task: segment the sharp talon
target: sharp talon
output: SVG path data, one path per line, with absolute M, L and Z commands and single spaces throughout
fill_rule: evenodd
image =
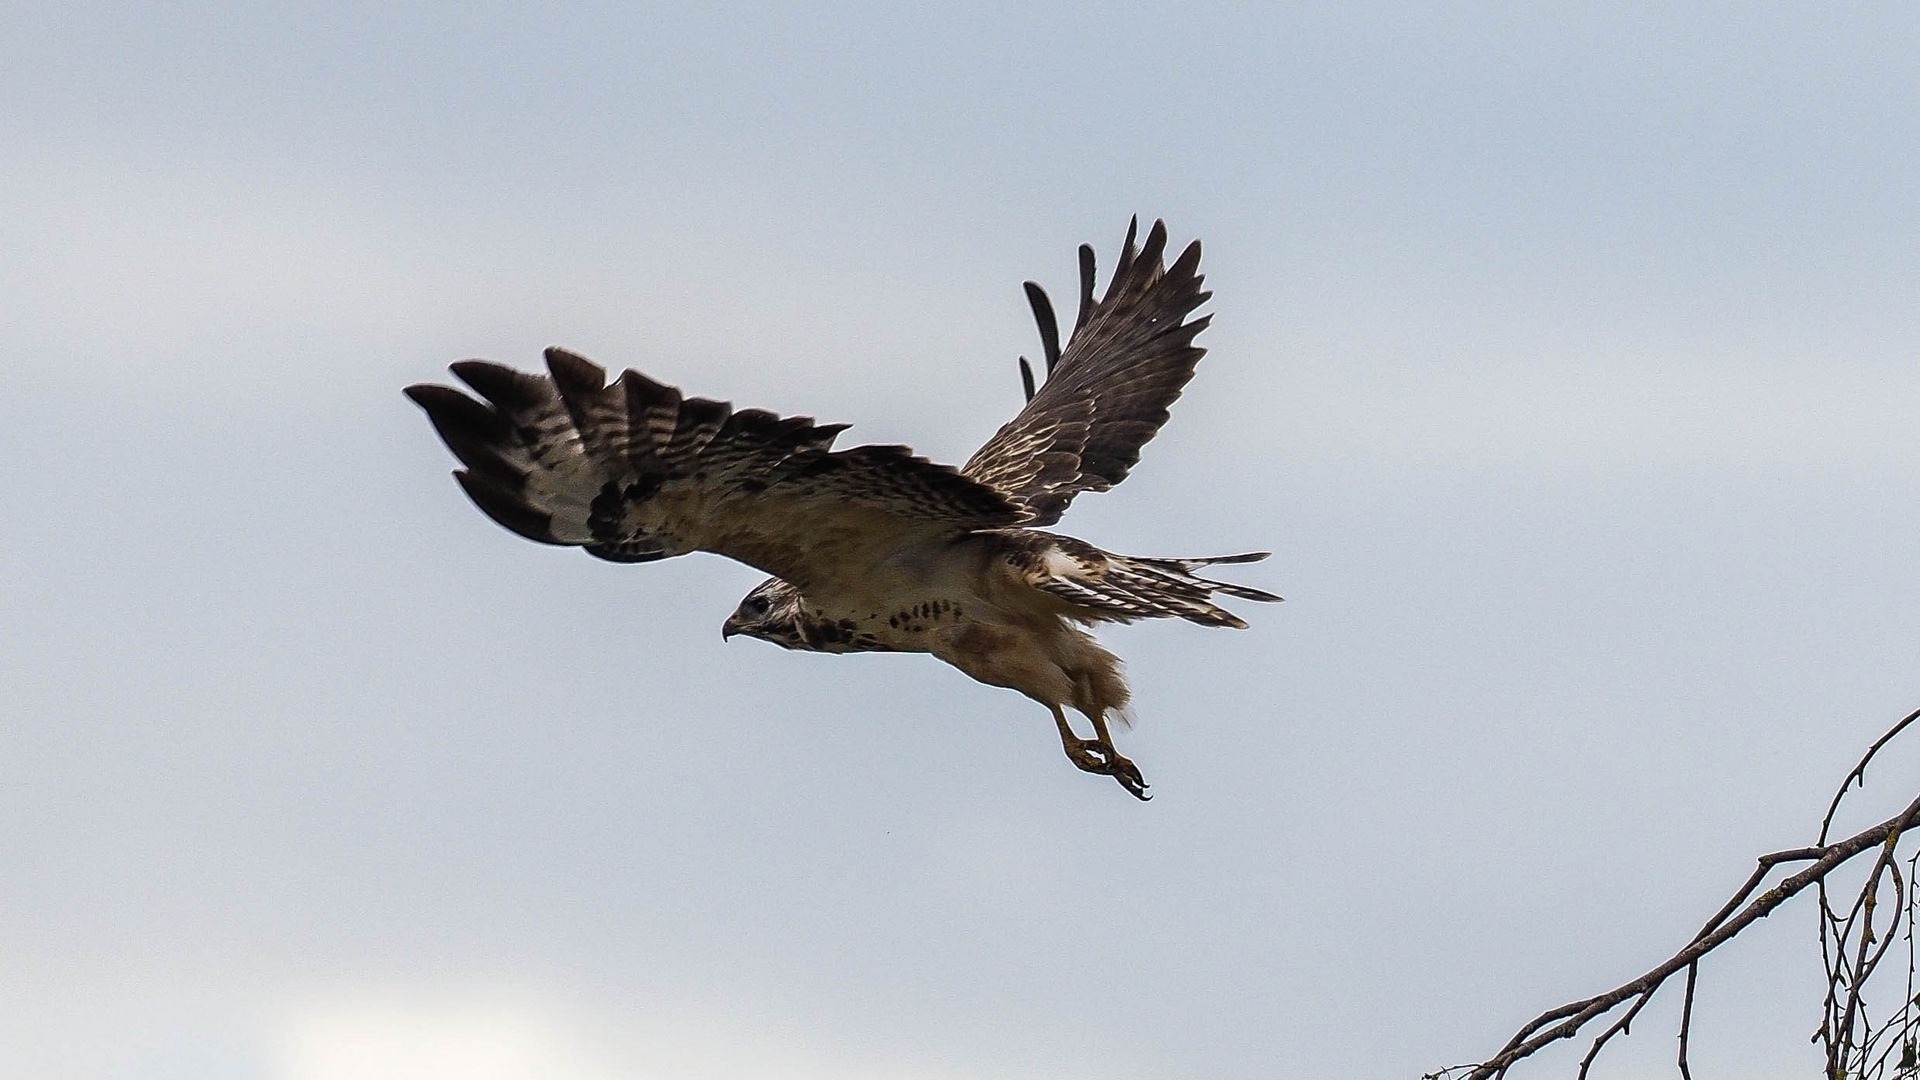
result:
M 1076 740 L 1063 745 L 1069 760 L 1082 771 L 1113 777 L 1128 793 L 1143 801 L 1150 801 L 1151 797 L 1147 792 L 1148 787 L 1138 767 L 1128 759 L 1120 755 L 1110 744 L 1097 740 Z
M 1143 801 L 1148 801 L 1151 797 L 1145 793 L 1148 787 L 1138 767 L 1131 761 L 1115 753 L 1112 760 L 1110 774 L 1131 794 Z

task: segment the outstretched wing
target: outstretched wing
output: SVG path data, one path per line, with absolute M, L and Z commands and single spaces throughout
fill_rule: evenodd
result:
M 916 541 L 1021 522 L 1029 515 L 999 491 L 896 446 L 865 446 L 833 452 L 831 442 L 844 427 L 691 397 L 630 370 L 609 385 L 603 368 L 564 350 L 548 349 L 549 377 L 472 359 L 451 367 L 484 401 L 447 386 L 423 384 L 406 388 L 464 467 L 453 474 L 476 505 L 499 524 L 533 541 L 585 547 L 590 554 L 614 561 L 639 563 L 699 550 L 720 553 L 785 579 L 801 588 L 856 587 L 866 571 Z
M 1036 393 L 1023 357 L 1021 363 L 1030 398 L 1025 408 L 974 454 L 961 471 L 1012 496 L 1034 513 L 1033 524 L 1054 524 L 1078 492 L 1107 490 L 1125 478 L 1144 446 L 1168 419 L 1167 409 L 1188 382 L 1204 350 L 1192 344 L 1211 317 L 1186 318 L 1212 295 L 1201 288 L 1199 241 L 1192 241 L 1170 268 L 1162 265 L 1167 238 L 1164 222 L 1155 221 L 1141 250 L 1135 251 L 1137 219 L 1130 224 L 1123 251 L 1104 297 L 1094 300 L 1094 255 L 1090 245 L 1080 247 L 1080 304 L 1074 329 L 1064 351 L 1060 350 L 1057 320 L 1044 290 L 1030 281 L 1025 286 L 1045 348 L 1048 375 Z

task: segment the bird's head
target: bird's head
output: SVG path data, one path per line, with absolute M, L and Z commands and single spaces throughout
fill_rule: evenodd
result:
M 723 640 L 738 634 L 765 640 L 789 649 L 806 647 L 800 628 L 801 605 L 799 592 L 792 584 L 778 578 L 769 578 L 749 592 L 723 624 Z

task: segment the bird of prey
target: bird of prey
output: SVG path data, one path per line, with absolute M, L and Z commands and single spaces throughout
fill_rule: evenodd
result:
M 1108 718 L 1126 719 L 1129 695 L 1119 661 L 1081 626 L 1174 616 L 1209 626 L 1245 628 L 1244 621 L 1211 602 L 1216 593 L 1258 602 L 1281 599 L 1264 591 L 1197 576 L 1209 564 L 1258 561 L 1264 552 L 1206 558 L 1141 558 L 1108 552 L 1049 530 L 1079 492 L 1107 490 L 1124 479 L 1186 385 L 1204 351 L 1193 343 L 1212 316 L 1188 317 L 1205 302 L 1197 240 L 1167 267 L 1165 224 L 1156 221 L 1138 250 L 1135 219 L 1104 295 L 1094 297 L 1095 256 L 1082 245 L 1078 313 L 1064 349 L 1051 302 L 1038 284 L 1025 284 L 1047 362 L 1040 386 L 1020 358 L 1027 404 L 960 468 L 930 462 L 901 445 L 866 445 L 834 451 L 833 441 L 846 427 L 693 397 L 630 369 L 610 383 L 598 365 L 559 348 L 547 349 L 545 376 L 473 359 L 450 365 L 477 398 L 450 387 L 423 383 L 406 389 L 463 467 L 453 475 L 477 507 L 505 528 L 539 543 L 575 546 L 613 562 L 646 562 L 702 550 L 724 555 L 774 575 L 751 590 L 723 624 L 723 636 L 746 635 L 791 649 L 830 653 L 889 651 L 930 653 L 982 683 L 1014 689 L 1050 710 L 1067 757 L 1081 770 L 1111 776 L 1138 799 L 1149 798 L 1141 771 L 1114 748 Z M 1062 710 L 1070 707 L 1089 718 L 1095 737 L 1080 738 Z

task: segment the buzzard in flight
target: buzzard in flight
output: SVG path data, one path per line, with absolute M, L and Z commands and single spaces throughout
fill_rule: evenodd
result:
M 1265 552 L 1209 558 L 1140 558 L 1109 553 L 1077 539 L 1035 528 L 1055 524 L 1076 494 L 1119 484 L 1168 415 L 1204 351 L 1192 343 L 1211 317 L 1188 318 L 1204 301 L 1197 240 L 1166 267 L 1166 227 L 1157 221 L 1137 251 L 1135 222 L 1103 297 L 1094 297 L 1095 254 L 1081 246 L 1079 311 L 1064 350 L 1052 305 L 1039 285 L 1026 283 L 1047 363 L 1041 385 L 1021 358 L 1027 405 L 959 469 L 930 462 L 903 446 L 830 447 L 844 427 L 691 397 L 631 369 L 609 384 L 604 369 L 560 348 L 546 350 L 546 376 L 474 359 L 450 368 L 479 398 L 440 384 L 406 388 L 463 467 L 453 475 L 475 504 L 500 525 L 540 543 L 575 546 L 611 562 L 645 562 L 701 550 L 721 554 L 775 575 L 748 592 L 722 630 L 817 652 L 929 652 L 982 683 L 1014 689 L 1050 709 L 1068 758 L 1083 771 L 1112 776 L 1135 797 L 1148 798 L 1140 770 L 1113 747 L 1108 715 L 1124 718 L 1129 695 L 1119 660 L 1079 627 L 1091 623 L 1177 616 L 1203 625 L 1245 628 L 1245 622 L 1211 602 L 1215 594 L 1274 602 L 1271 593 L 1196 576 L 1205 565 L 1257 561 Z M 1062 711 L 1069 706 L 1089 718 L 1096 737 L 1080 739 Z

